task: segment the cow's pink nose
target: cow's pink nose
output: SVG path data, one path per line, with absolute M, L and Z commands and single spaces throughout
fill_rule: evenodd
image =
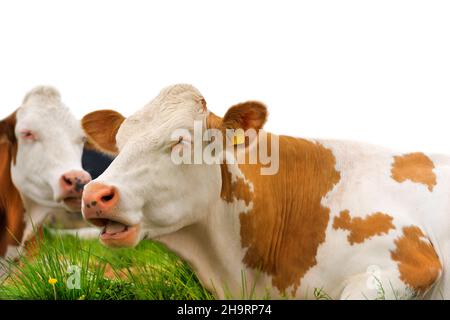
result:
M 84 186 L 91 181 L 91 177 L 89 173 L 85 171 L 77 171 L 73 170 L 64 174 L 60 177 L 60 185 L 62 193 L 63 198 L 81 196 Z
M 109 215 L 116 206 L 119 199 L 119 193 L 116 187 L 97 182 L 93 182 L 86 188 L 83 194 L 83 200 L 84 206 L 82 207 L 84 216 L 86 220 L 101 218 Z

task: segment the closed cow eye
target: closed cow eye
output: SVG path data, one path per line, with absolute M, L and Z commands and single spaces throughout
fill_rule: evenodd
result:
M 171 150 L 173 151 L 178 150 L 182 150 L 183 148 L 183 146 L 191 145 L 192 142 L 191 141 L 190 137 L 183 136 L 179 136 L 177 140 L 174 139 L 174 140 L 171 146 Z
M 191 144 L 191 139 L 188 137 L 181 136 L 177 139 L 179 140 L 175 143 L 175 145 L 180 144 Z
M 182 137 L 182 141 L 180 143 L 187 145 L 191 145 L 192 143 L 192 141 L 190 137 Z
M 20 137 L 24 139 L 24 140 L 35 141 L 37 140 L 37 137 L 35 133 L 30 130 L 24 130 L 20 131 Z

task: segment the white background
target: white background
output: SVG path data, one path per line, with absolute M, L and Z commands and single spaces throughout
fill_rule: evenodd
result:
M 369 142 L 403 150 L 419 150 L 450 153 L 450 1 L 444 1 L 282 1 L 194 1 L 113 1 L 80 0 L 76 1 L 16 1 L 0 1 L 0 118 L 6 116 L 18 107 L 26 91 L 39 84 L 52 84 L 61 91 L 63 99 L 78 117 L 97 108 L 114 108 L 128 116 L 153 98 L 164 86 L 180 82 L 192 83 L 203 93 L 211 110 L 221 115 L 233 104 L 250 99 L 261 100 L 268 105 L 271 114 L 266 129 L 274 132 L 306 137 L 342 138 Z

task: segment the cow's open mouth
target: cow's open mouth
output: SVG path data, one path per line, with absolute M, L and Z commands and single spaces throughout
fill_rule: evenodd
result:
M 122 223 L 109 220 L 103 229 L 100 236 L 103 239 L 120 239 L 126 236 L 128 232 L 130 227 Z
M 96 218 L 87 220 L 92 224 L 103 229 L 100 234 L 100 240 L 107 245 L 116 246 L 130 246 L 134 245 L 135 240 L 138 234 L 138 225 L 129 225 L 123 222 L 115 220 L 103 218 Z

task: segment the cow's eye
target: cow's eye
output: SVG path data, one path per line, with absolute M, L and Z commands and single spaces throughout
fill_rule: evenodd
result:
M 189 145 L 191 144 L 191 140 L 190 137 L 180 136 L 179 136 L 177 140 L 173 141 L 173 143 L 171 145 L 171 149 L 178 147 L 178 148 L 183 146 L 184 145 Z
M 190 145 L 192 142 L 191 138 L 187 136 L 180 136 L 178 140 L 178 143 L 176 144 L 181 144 Z
M 29 130 L 24 130 L 20 131 L 20 136 L 25 140 L 33 141 L 37 140 L 37 136 L 36 135 L 33 131 Z

